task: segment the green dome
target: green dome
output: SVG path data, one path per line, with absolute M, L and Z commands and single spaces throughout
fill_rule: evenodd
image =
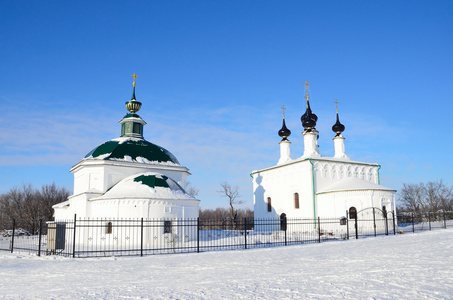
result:
M 84 159 L 92 159 L 115 160 L 134 162 L 153 164 L 154 163 L 161 163 L 180 164 L 173 154 L 167 150 L 159 146 L 149 142 L 143 139 L 126 137 L 121 137 L 106 142 L 95 148 L 86 155 Z
M 145 173 L 134 174 L 123 179 L 107 190 L 105 194 L 95 200 L 125 199 L 127 198 L 152 199 L 181 200 L 197 200 L 191 196 L 174 180 L 162 174 L 154 172 L 143 172 Z

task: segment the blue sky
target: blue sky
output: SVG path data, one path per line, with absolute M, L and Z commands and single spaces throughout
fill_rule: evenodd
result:
M 72 190 L 73 176 L 68 170 L 94 147 L 105 141 L 120 136 L 119 120 L 127 113 L 123 103 L 131 98 L 131 74 L 138 73 L 136 96 L 143 104 L 140 114 L 147 123 L 144 133 L 146 139 L 170 150 L 193 174 L 188 180 L 199 189 L 202 208 L 223 206 L 227 203 L 216 192 L 223 181 L 239 186 L 246 207 L 252 205 L 251 171 L 275 165 L 279 158 L 278 131 L 281 126 L 281 106 L 285 104 L 293 159 L 303 154 L 300 116 L 304 113 L 303 80 L 311 83 L 311 108 L 318 116 L 320 154 L 333 156 L 333 135 L 330 128 L 335 122 L 335 98 L 340 102 L 340 119 L 345 126 L 346 152 L 353 160 L 381 163 L 381 184 L 399 190 L 404 183 L 416 183 L 442 179 L 449 185 L 453 184 L 452 137 L 453 63 L 453 1 L 108 1 L 0 1 L 0 110 L 0 193 L 27 182 L 37 186 L 53 182 Z

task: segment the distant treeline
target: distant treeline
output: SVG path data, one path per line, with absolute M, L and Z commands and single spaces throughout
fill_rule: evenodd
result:
M 446 184 L 441 180 L 439 181 L 415 184 L 403 184 L 403 188 L 397 193 L 398 197 L 398 205 L 397 210 L 401 212 L 411 212 L 422 213 L 444 211 L 453 211 L 453 187 Z
M 227 219 L 231 219 L 230 209 L 228 208 L 218 208 L 214 209 L 200 209 L 199 211 L 199 215 L 200 219 L 211 220 Z M 254 211 L 250 209 L 235 209 L 236 219 L 242 219 L 246 218 L 249 219 L 253 219 L 254 217 Z
M 44 222 L 51 220 L 53 220 L 53 211 L 52 206 L 56 204 L 67 200 L 69 193 L 68 189 L 57 187 L 54 183 L 50 185 L 44 185 L 39 189 L 35 188 L 30 184 L 24 184 L 21 188 L 16 187 L 11 189 L 7 192 L 0 194 L 0 231 L 4 229 L 12 229 L 12 224 L 11 223 L 13 219 L 21 223 L 16 224 L 16 228 L 22 228 L 33 234 L 36 234 L 39 227 L 39 222 L 40 218 Z

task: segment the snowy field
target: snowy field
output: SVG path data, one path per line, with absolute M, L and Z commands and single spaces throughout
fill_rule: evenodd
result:
M 133 257 L 72 259 L 64 257 L 21 255 L 0 251 L 0 298 L 5 299 L 453 299 L 453 229 L 433 231 L 346 241 L 334 241 L 325 243 L 261 249 Z

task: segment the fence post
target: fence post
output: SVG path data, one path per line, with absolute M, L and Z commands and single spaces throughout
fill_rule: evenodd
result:
M 143 216 L 141 219 L 141 243 L 140 252 L 140 256 L 143 256 L 143 237 L 144 225 Z
M 247 235 L 246 224 L 246 220 L 248 219 L 244 218 L 244 228 L 245 226 L 244 230 L 245 244 L 245 249 L 247 249 Z
M 320 218 L 318 215 L 318 241 L 320 244 L 321 240 L 321 227 Z
M 285 246 L 287 246 L 287 220 L 285 216 L 285 223 L 284 232 L 285 242 Z
M 394 212 L 396 211 L 393 211 L 392 214 L 393 225 L 393 229 L 394 235 L 396 234 L 395 219 L 395 213 Z
M 431 230 L 431 222 L 430 217 L 430 213 L 428 210 L 428 216 L 429 226 L 429 230 Z
M 11 246 L 11 253 L 13 253 L 14 245 L 15 228 L 15 219 L 13 219 L 13 227 L 12 231 Z
M 443 212 L 444 226 L 444 228 L 447 229 L 446 221 L 445 210 Z
M 385 235 L 388 235 L 388 217 L 387 212 L 384 213 L 385 225 Z
M 357 240 L 358 238 L 358 218 L 356 214 L 355 223 L 355 234 Z
M 40 219 L 39 222 L 39 233 L 38 248 L 38 256 L 40 256 L 41 251 L 41 247 L 42 231 L 42 219 Z
M 373 222 L 374 230 L 374 234 L 375 238 L 377 236 L 376 229 L 375 213 L 375 207 L 373 207 Z
M 347 209 L 346 212 L 346 217 L 347 233 L 347 238 L 349 241 L 349 217 L 348 213 L 349 213 Z
M 413 234 L 415 232 L 414 219 L 414 212 L 412 212 L 412 222 Z
M 347 230 L 347 238 L 349 241 L 349 220 L 350 219 L 346 218 L 346 224 L 347 228 L 346 226 Z
M 200 251 L 200 233 L 199 235 L 200 231 L 200 219 L 198 216 L 197 221 L 197 253 L 201 252 Z
M 75 254 L 76 242 L 76 214 L 74 214 L 73 232 L 73 253 L 72 257 L 75 258 Z

